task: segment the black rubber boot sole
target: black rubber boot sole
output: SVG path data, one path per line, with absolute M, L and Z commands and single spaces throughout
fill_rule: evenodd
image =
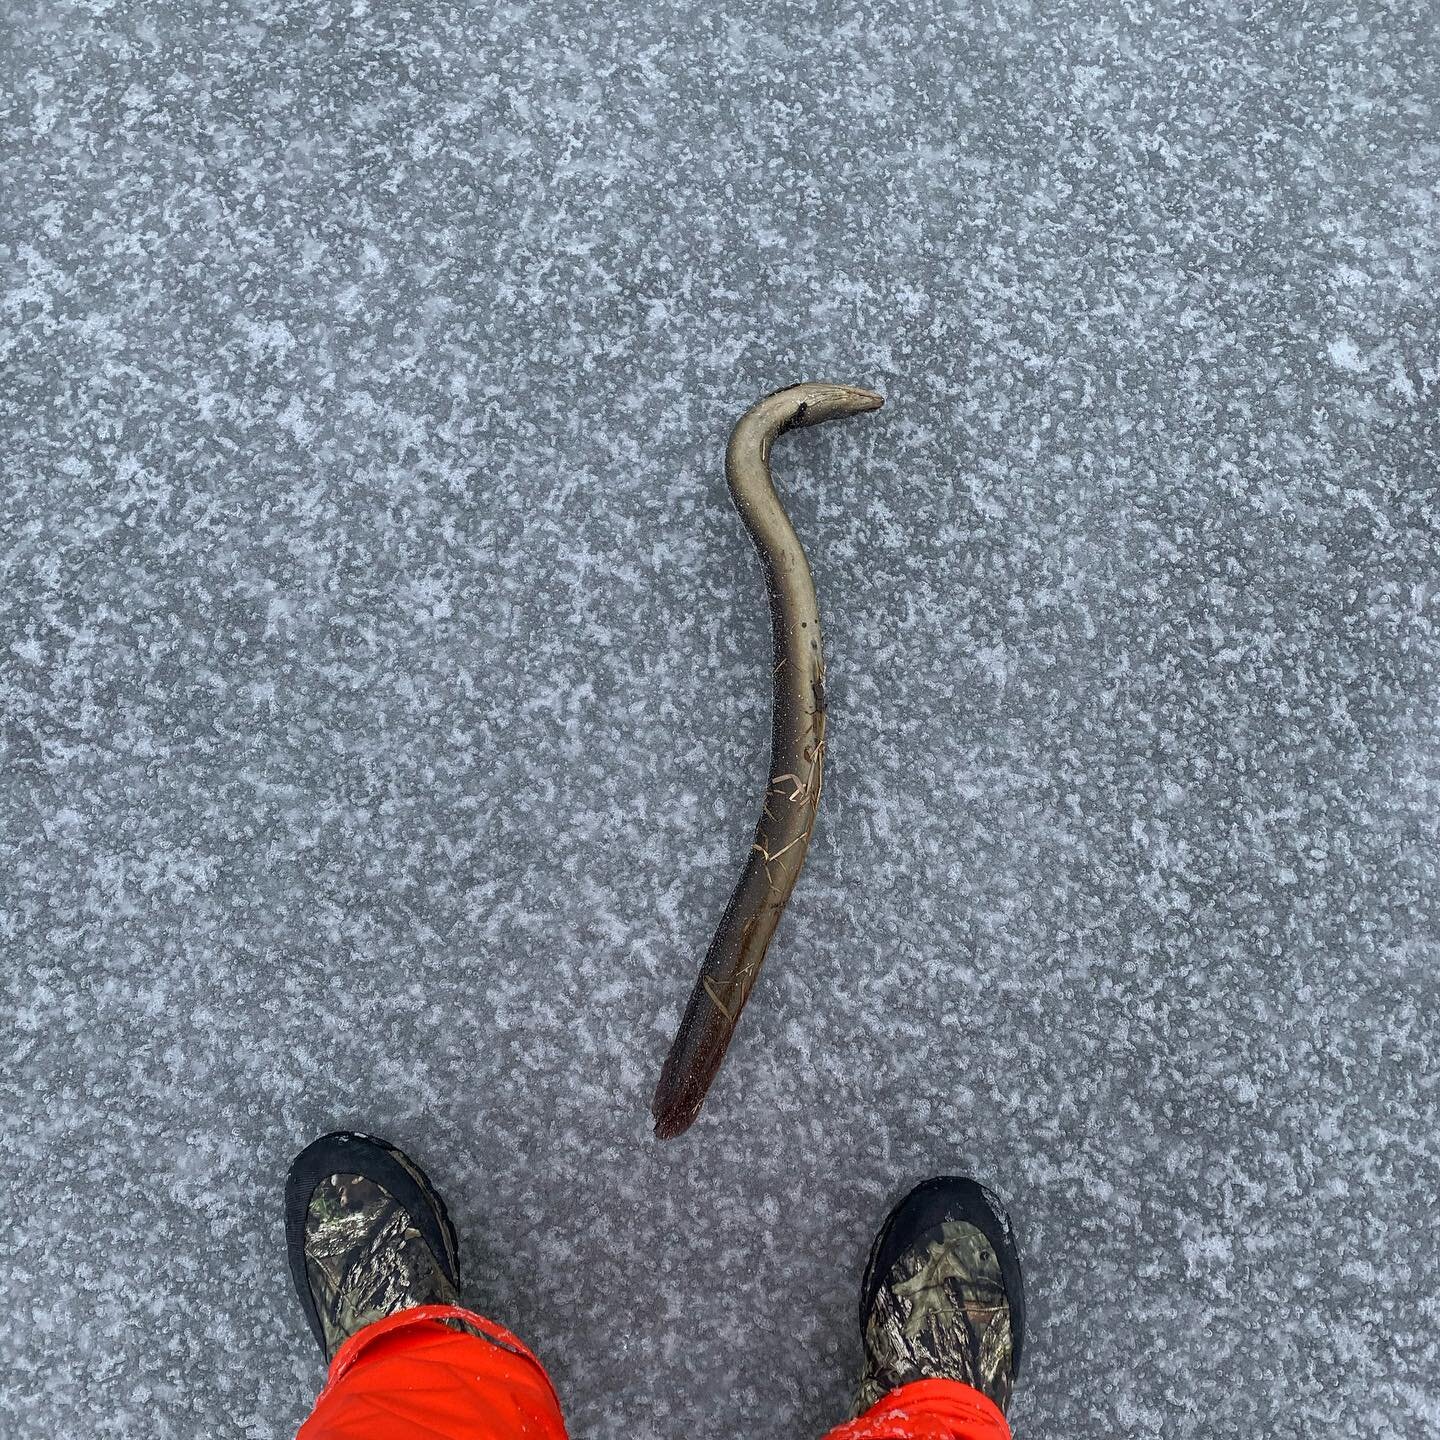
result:
M 968 1177 L 938 1176 L 918 1184 L 894 1206 L 875 1237 L 862 1281 L 859 1310 L 862 1340 L 876 1293 L 899 1257 L 946 1221 L 965 1221 L 978 1228 L 997 1253 L 1009 1309 L 1012 1338 L 1012 1376 L 1018 1376 L 1025 1329 L 1025 1306 L 1019 1254 L 1008 1216 L 980 1183 Z
M 333 1132 L 316 1139 L 295 1159 L 287 1176 L 285 1191 L 286 1245 L 292 1279 L 308 1323 L 323 1353 L 325 1349 L 324 1335 L 306 1267 L 304 1250 L 307 1212 L 314 1188 L 333 1174 L 351 1174 L 364 1177 L 387 1191 L 409 1213 L 420 1235 L 438 1259 L 452 1285 L 459 1291 L 458 1238 L 443 1201 L 421 1167 L 388 1141 L 349 1132 Z

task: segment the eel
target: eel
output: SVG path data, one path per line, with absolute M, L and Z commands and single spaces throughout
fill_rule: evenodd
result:
M 768 595 L 773 639 L 772 750 L 760 815 L 745 865 L 714 935 L 662 1071 L 651 1107 L 656 1137 L 667 1140 L 683 1133 L 696 1118 L 719 1068 L 805 860 L 820 801 L 825 746 L 826 702 L 820 620 L 813 580 L 805 553 L 770 478 L 770 455 L 774 439 L 790 430 L 879 409 L 884 400 L 870 390 L 818 382 L 794 385 L 767 396 L 746 412 L 734 427 L 725 455 L 729 493 L 762 563 Z

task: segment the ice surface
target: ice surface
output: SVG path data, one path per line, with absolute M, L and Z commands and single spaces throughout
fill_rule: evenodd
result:
M 1 1428 L 7 1436 L 290 1440 L 321 1375 L 284 1271 L 278 1198 L 284 1165 L 315 1132 L 344 1124 L 410 1147 L 449 1196 L 467 1244 L 469 1299 L 526 1336 L 551 1364 L 577 1437 L 811 1437 L 846 1413 L 858 1359 L 853 1300 L 868 1234 L 899 1188 L 937 1169 L 973 1171 L 1010 1197 L 1024 1246 L 1034 1330 L 1014 1412 L 1017 1437 L 1425 1437 L 1440 1431 L 1436 924 L 1440 805 L 1436 30 L 1429 5 L 612 3 L 150 5 L 8 6 L 0 118 L 5 156 L 0 623 L 5 987 Z M 767 640 L 759 575 L 719 473 L 729 423 L 767 389 L 822 376 L 883 389 L 886 410 L 781 441 L 776 469 L 812 558 L 828 628 L 832 759 L 816 847 L 716 1093 L 691 1136 L 666 1148 L 650 1140 L 646 1106 L 668 1040 L 747 842 L 765 757 Z

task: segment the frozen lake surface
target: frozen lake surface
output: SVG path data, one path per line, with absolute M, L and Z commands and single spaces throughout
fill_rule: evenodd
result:
M 974 1172 L 1010 1198 L 1023 1244 L 1034 1322 L 1013 1416 L 1017 1438 L 1433 1436 L 1440 1428 L 1437 1080 L 1440 828 L 1440 317 L 1436 24 L 1430 5 L 836 4 L 234 4 L 221 9 L 100 1 L 6 14 L 0 116 L 7 180 L 0 324 L 0 683 L 4 994 L 0 1428 L 15 1440 L 290 1440 L 322 1376 L 284 1270 L 279 1183 L 293 1152 L 336 1125 L 386 1134 L 413 1151 L 448 1195 L 466 1245 L 469 1301 L 520 1332 L 551 1365 L 577 1440 L 809 1439 L 846 1414 L 860 1358 L 853 1303 L 868 1236 L 900 1188 L 938 1169 Z M 782 440 L 776 474 L 811 554 L 828 633 L 831 767 L 812 857 L 710 1105 L 689 1137 L 658 1146 L 646 1110 L 662 1056 L 747 844 L 766 757 L 769 649 L 759 570 L 724 492 L 720 461 L 729 424 L 764 391 L 814 377 L 882 389 L 885 411 Z

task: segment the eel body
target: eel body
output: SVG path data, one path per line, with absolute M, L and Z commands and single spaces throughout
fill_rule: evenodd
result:
M 804 383 L 775 392 L 754 405 L 735 426 L 726 452 L 726 474 L 731 496 L 761 560 L 768 594 L 773 636 L 772 750 L 760 815 L 746 862 L 716 931 L 665 1064 L 651 1107 L 658 1138 L 677 1137 L 692 1124 L 716 1075 L 806 857 L 820 799 L 825 747 L 826 703 L 820 620 L 812 576 L 802 546 L 771 481 L 770 454 L 774 440 L 786 431 L 880 408 L 883 398 L 867 390 L 830 383 Z

